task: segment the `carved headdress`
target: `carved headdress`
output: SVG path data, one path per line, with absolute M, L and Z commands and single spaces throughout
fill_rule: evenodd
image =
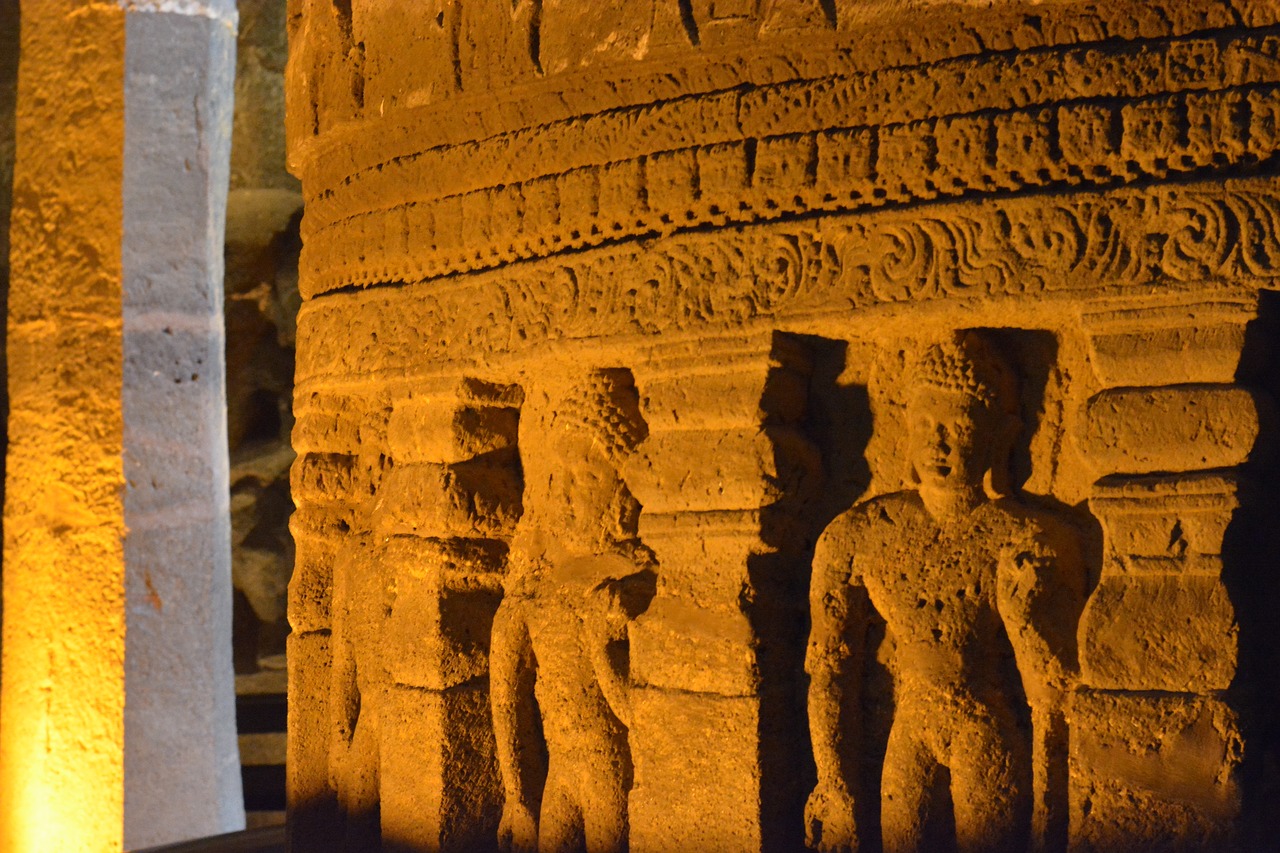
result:
M 648 434 L 647 426 L 640 412 L 638 393 L 628 370 L 616 369 L 593 370 L 566 395 L 553 417 L 554 430 L 586 431 L 597 442 L 609 459 L 618 462 L 631 453 Z
M 972 330 L 959 331 L 946 341 L 930 346 L 922 356 L 917 366 L 915 379 L 917 386 L 964 394 L 977 400 L 989 409 L 1012 415 L 1017 413 L 1016 381 L 1007 364 L 983 336 Z

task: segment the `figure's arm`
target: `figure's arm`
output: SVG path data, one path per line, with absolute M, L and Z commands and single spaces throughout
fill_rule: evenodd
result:
M 1027 698 L 1033 707 L 1043 705 L 1057 706 L 1074 682 L 1077 668 L 1076 632 L 1084 601 L 1085 570 L 1078 542 L 1068 529 L 1056 526 L 1043 528 L 1005 550 L 998 567 L 997 607 L 1014 650 Z
M 526 602 L 508 593 L 494 616 L 489 660 L 490 698 L 497 757 L 505 795 L 505 802 L 500 832 L 500 841 L 504 849 L 532 849 L 536 844 L 532 767 L 529 751 L 532 745 L 526 742 L 524 717 L 536 711 L 536 701 L 533 696 L 534 672 L 533 652 L 527 624 L 522 611 Z
M 853 812 L 854 796 L 851 774 L 844 757 L 854 753 L 861 726 L 858 712 L 867 599 L 858 579 L 851 576 L 851 525 L 830 528 L 821 538 L 815 552 L 810 595 L 811 631 L 804 667 L 809 676 L 808 717 L 818 781 L 806 807 L 806 829 L 809 845 L 823 851 L 852 851 L 858 848 Z
M 647 608 L 655 593 L 656 578 L 650 567 L 652 556 L 646 549 L 641 553 L 630 553 L 600 559 L 615 559 L 619 563 L 615 577 L 600 584 L 590 591 L 584 617 L 586 631 L 585 638 L 591 663 L 602 692 L 614 715 L 627 727 L 631 726 L 631 690 L 629 646 L 630 623 Z
M 329 762 L 331 780 L 336 787 L 351 748 L 360 709 L 360 697 L 355 654 L 349 631 L 353 565 L 354 560 L 351 552 L 344 550 L 335 561 L 333 590 L 331 595 L 332 619 L 330 638 L 331 663 L 330 668 L 330 697 L 333 723 L 330 728 Z

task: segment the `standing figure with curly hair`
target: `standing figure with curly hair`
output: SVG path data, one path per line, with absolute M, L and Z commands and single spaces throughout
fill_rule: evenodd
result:
M 863 748 L 860 691 L 864 668 L 866 626 L 872 608 L 883 618 L 892 650 L 888 663 L 894 684 L 893 714 L 881 776 L 879 811 L 885 853 L 956 849 L 964 853 L 1014 853 L 1057 846 L 1061 796 L 1047 777 L 1048 729 L 1060 724 L 1064 700 L 1073 683 L 1076 664 L 1075 623 L 1083 605 L 1084 573 L 1078 538 L 1072 529 L 1007 493 L 1008 451 L 1020 428 L 1015 377 L 988 341 L 977 332 L 962 332 L 928 349 L 920 360 L 906 410 L 914 488 L 868 500 L 833 520 L 816 546 L 810 599 L 812 624 L 807 656 L 809 721 L 819 779 L 805 809 L 809 843 L 821 851 L 858 851 L 858 763 Z
M 544 853 L 623 853 L 628 843 L 627 800 L 633 777 L 627 730 L 630 723 L 628 625 L 653 596 L 652 554 L 640 543 L 637 531 L 639 506 L 621 478 L 620 466 L 647 434 L 636 391 L 627 370 L 593 371 L 529 427 L 522 423 L 521 448 L 525 480 L 524 513 L 512 544 L 503 601 L 495 617 L 490 654 L 491 702 L 505 801 L 499 832 L 503 849 Z

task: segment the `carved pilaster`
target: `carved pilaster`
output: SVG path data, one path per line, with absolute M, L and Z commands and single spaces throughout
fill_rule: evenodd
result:
M 636 781 L 630 796 L 631 844 L 635 851 L 682 849 L 747 851 L 779 849 L 800 813 L 795 756 L 804 753 L 802 710 L 795 706 L 804 643 L 805 543 L 798 511 L 820 480 L 817 451 L 802 431 L 811 366 L 806 348 L 788 337 L 760 335 L 732 342 L 718 341 L 656 352 L 636 374 L 650 433 L 626 475 L 643 508 L 639 532 L 659 562 L 657 597 L 632 628 L 632 676 L 637 684 L 632 738 Z M 687 779 L 719 780 L 687 797 Z
M 1076 697 L 1072 750 L 1072 837 L 1075 850 L 1105 849 L 1123 839 L 1128 845 L 1141 838 L 1187 850 L 1226 843 L 1240 808 L 1237 773 L 1243 747 L 1237 713 L 1223 695 L 1237 672 L 1238 636 L 1236 612 L 1223 579 L 1223 547 L 1228 527 L 1250 495 L 1241 467 L 1255 451 L 1268 403 L 1260 393 L 1234 384 L 1249 321 L 1255 316 L 1255 303 L 1247 300 L 1189 304 L 1137 304 L 1087 313 L 1084 319 L 1093 367 L 1103 388 L 1087 402 L 1077 443 L 1098 478 L 1088 505 L 1103 527 L 1104 551 L 1101 575 L 1080 623 L 1082 690 Z M 1177 812 L 1182 825 L 1172 827 L 1164 816 Z
M 389 590 L 380 646 L 390 675 L 379 740 L 380 766 L 381 838 L 385 850 L 476 850 L 493 844 L 501 799 L 489 713 L 488 664 L 490 626 L 502 596 L 502 577 L 510 537 L 521 512 L 521 482 L 516 450 L 520 388 L 465 380 L 442 393 L 417 396 L 394 405 L 387 431 L 392 464 L 373 509 L 374 550 Z

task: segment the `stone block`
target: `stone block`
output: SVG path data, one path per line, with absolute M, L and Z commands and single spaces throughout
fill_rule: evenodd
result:
M 386 627 L 385 640 L 392 679 L 398 684 L 442 691 L 487 675 L 490 634 L 494 615 L 502 598 L 501 588 L 458 590 L 447 589 L 427 578 L 410 575 L 390 567 L 396 595 Z
M 1065 160 L 1079 165 L 1080 170 L 1087 177 L 1104 177 L 1115 165 L 1119 155 L 1120 125 L 1119 118 L 1114 109 L 1106 105 L 1088 103 L 1060 107 L 1057 116 L 1058 144 Z
M 292 467 L 290 476 L 292 493 L 296 501 L 321 503 L 342 502 L 362 499 L 366 494 L 357 494 L 356 484 L 362 479 L 358 470 L 359 458 L 351 454 L 321 453 L 310 452 L 299 455 Z
M 1187 154 L 1184 158 L 1184 167 L 1198 167 L 1239 162 L 1247 153 L 1249 119 L 1248 108 L 1244 93 L 1214 93 L 1204 95 L 1192 94 L 1187 96 Z
M 848 187 L 851 193 L 868 194 L 874 174 L 875 133 L 871 129 L 856 130 L 832 130 L 819 133 L 817 137 L 818 152 L 817 184 L 824 187 L 839 186 Z
M 560 198 L 566 209 L 573 212 L 572 219 L 565 224 L 572 226 L 582 223 L 581 229 L 586 231 L 587 224 L 595 220 L 599 212 L 599 169 L 593 166 L 584 168 L 574 169 L 558 176 Z M 570 233 L 571 240 L 582 236 L 579 231 L 577 237 Z M 494 221 L 498 221 L 495 214 Z
M 675 849 L 705 853 L 739 853 L 762 850 L 760 815 L 763 796 L 758 753 L 760 718 L 759 700 L 654 689 L 639 689 L 633 692 L 632 756 L 635 772 L 629 803 L 630 848 L 638 853 L 661 853 Z
M 228 720 L 234 717 L 233 695 L 225 681 L 232 671 L 230 636 L 231 616 L 231 581 L 228 522 L 205 509 L 193 518 L 165 519 L 163 523 L 132 520 L 124 540 L 126 629 L 125 690 L 124 727 L 139 735 L 125 744 L 125 775 L 132 778 L 131 820 L 141 833 L 167 824 L 167 803 L 214 803 L 229 797 L 223 808 L 236 807 L 240 784 L 234 770 L 235 732 Z M 182 832 L 170 829 L 170 837 L 180 837 Z
M 1224 385 L 1189 385 L 1157 388 L 1126 388 L 1101 392 L 1087 403 L 1086 421 L 1080 443 L 1085 462 L 1097 473 L 1141 473 L 1194 471 L 1236 466 L 1251 458 L 1260 434 L 1262 414 L 1257 396 L 1246 388 Z
M 942 192 L 961 191 L 975 187 L 983 187 L 992 181 L 991 171 L 994 166 L 993 154 L 996 149 L 995 129 L 989 117 L 983 116 L 960 116 L 940 120 L 936 129 L 938 150 L 938 187 Z
M 1231 849 L 1232 827 L 1239 815 L 1241 794 L 1238 776 L 1243 744 L 1235 713 L 1220 700 L 1201 696 L 1111 694 L 1087 691 L 1074 695 L 1074 716 L 1070 752 L 1070 829 L 1072 853 L 1114 853 L 1119 850 L 1170 853 Z
M 1248 103 L 1250 120 L 1248 131 L 1248 148 L 1250 155 L 1262 160 L 1270 159 L 1280 148 L 1280 100 L 1276 99 L 1272 92 L 1249 92 Z
M 1080 624 L 1081 676 L 1088 686 L 1105 689 L 1204 692 L 1227 689 L 1236 674 L 1238 634 L 1233 604 L 1219 577 L 1197 574 L 1105 575 L 1087 603 Z
M 381 111 L 401 105 L 413 106 L 436 102 L 455 93 L 458 87 L 453 57 L 452 30 L 456 23 L 457 7 L 432 1 L 422 8 L 393 3 L 364 3 L 353 6 L 353 29 L 364 46 L 366 85 L 364 98 Z
M 931 177 L 936 167 L 937 146 L 930 127 L 922 123 L 910 125 L 889 126 L 880 130 L 876 161 L 877 191 L 886 193 L 891 199 L 910 198 L 928 198 L 936 193 Z
M 1155 306 L 1092 312 L 1083 317 L 1088 336 L 1090 363 L 1105 386 L 1126 387 L 1200 383 L 1221 384 L 1233 382 L 1245 344 L 1246 324 L 1256 316 L 1256 306 L 1251 302 L 1224 301 L 1189 305 Z
M 485 454 L 515 447 L 520 409 L 510 406 L 453 404 L 431 397 L 400 402 L 395 405 L 388 426 L 388 442 L 390 453 L 398 464 L 431 463 L 454 464 Z
M 1162 174 L 1168 171 L 1169 161 L 1180 148 L 1180 139 L 1186 128 L 1185 106 L 1174 98 L 1160 98 L 1128 104 L 1122 108 L 1123 135 L 1121 145 L 1121 155 L 1124 160 L 1135 165 L 1148 174 Z
M 631 627 L 631 673 L 639 685 L 678 691 L 688 691 L 726 696 L 752 696 L 758 687 L 759 675 L 755 658 L 755 637 L 748 617 L 732 604 L 700 605 L 680 598 L 659 596 Z
M 136 515 L 130 522 L 131 528 L 156 515 L 178 520 L 193 521 L 198 520 L 211 521 L 227 511 L 226 482 L 225 470 L 207 449 L 178 441 L 163 442 L 139 437 L 130 444 L 125 454 L 125 491 L 126 511 Z
M 723 373 L 696 377 L 674 376 L 657 377 L 643 384 L 643 410 L 651 431 L 702 429 L 712 430 L 741 428 L 745 422 L 758 423 L 768 420 L 779 423 L 796 423 L 804 416 L 808 395 L 808 376 L 798 371 L 776 370 L 766 373 Z
M 331 617 L 334 564 L 342 538 L 301 533 L 294 529 L 296 551 L 293 571 L 288 584 L 288 617 L 293 630 L 300 633 L 327 630 L 331 624 Z
M 416 853 L 426 850 L 467 852 L 494 848 L 502 799 L 489 706 L 489 692 L 483 685 L 440 692 L 393 685 L 387 695 L 381 719 L 381 813 L 383 850 Z
M 752 185 L 768 202 L 787 207 L 794 207 L 796 198 L 803 197 L 814 184 L 816 178 L 817 160 L 817 141 L 813 134 L 767 138 L 759 141 L 756 154 L 756 164 Z
M 609 233 L 634 226 L 647 210 L 646 193 L 646 160 L 636 159 L 608 165 L 601 171 L 599 206 L 607 226 L 605 230 Z
M 1124 480 L 1109 478 L 1096 485 L 1088 506 L 1102 524 L 1108 549 L 1125 567 L 1154 566 L 1149 558 L 1160 558 L 1179 563 L 1194 555 L 1220 555 L 1226 530 L 1239 506 L 1241 484 L 1237 476 L 1221 474 L 1201 474 L 1176 477 L 1147 477 Z
M 625 478 L 650 512 L 663 513 L 686 511 L 715 511 L 764 506 L 785 499 L 809 494 L 821 478 L 821 464 L 817 449 L 800 431 L 787 427 L 766 427 L 762 429 L 714 430 L 694 430 L 651 434 L 628 465 Z
M 133 316 L 126 314 L 124 326 L 123 402 L 127 433 L 126 444 L 142 446 L 149 442 L 169 443 L 180 442 L 209 452 L 225 443 L 225 394 L 223 372 L 223 335 L 213 330 L 213 317 L 172 317 L 170 323 L 155 315 Z
M 126 56 L 126 77 L 131 91 L 125 102 L 127 133 L 122 195 L 125 239 L 121 249 L 125 280 L 123 302 L 126 311 L 139 308 L 205 315 L 218 314 L 222 299 L 222 254 L 219 235 L 223 218 L 230 160 L 208 152 L 229 149 L 234 65 L 234 37 L 223 21 L 202 15 L 147 13 L 128 15 L 125 35 L 131 47 Z
M 697 161 L 700 191 L 703 198 L 713 204 L 718 200 L 740 196 L 751 183 L 747 170 L 746 147 L 738 142 L 705 146 L 697 149 Z
M 450 537 L 499 538 L 509 536 L 521 514 L 522 481 L 518 470 L 507 464 L 488 464 L 481 459 L 456 465 L 424 464 L 397 467 L 387 474 L 382 485 L 382 497 L 373 513 L 372 524 L 383 535 L 412 535 L 428 537 Z
M 664 593 L 702 604 L 719 604 L 737 601 L 749 583 L 748 560 L 752 555 L 771 550 L 762 540 L 760 512 L 750 511 L 716 513 L 698 512 L 665 515 L 646 510 L 640 517 L 639 530 L 642 541 L 653 550 L 663 568 L 658 585 Z
M 1056 130 L 1054 123 L 1056 116 L 1053 112 L 1045 110 L 1036 112 L 1013 112 L 997 117 L 995 124 L 997 168 L 1001 174 L 1007 174 L 1015 186 L 1033 186 L 1046 183 L 1055 176 L 1058 159 L 1053 150 L 1053 146 Z
M 685 212 L 692 210 L 697 195 L 698 165 L 694 148 L 651 155 L 647 162 L 647 178 L 648 204 L 653 212 L 663 217 L 665 222 L 681 224 L 685 221 Z

